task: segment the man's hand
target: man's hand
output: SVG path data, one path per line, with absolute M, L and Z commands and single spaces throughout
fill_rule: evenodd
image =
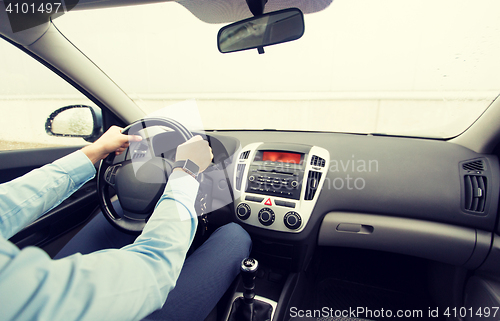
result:
M 92 144 L 85 147 L 82 150 L 91 161 L 92 163 L 96 163 L 98 161 L 107 157 L 109 153 L 114 152 L 118 155 L 124 152 L 129 145 L 131 141 L 141 141 L 143 137 L 135 135 L 125 135 L 121 133 L 122 128 L 116 126 L 112 126 L 96 141 Z
M 203 140 L 201 136 L 197 135 L 177 147 L 176 156 L 176 161 L 189 159 L 199 166 L 199 173 L 203 172 L 209 165 L 213 157 L 212 150 L 209 145 L 207 141 Z

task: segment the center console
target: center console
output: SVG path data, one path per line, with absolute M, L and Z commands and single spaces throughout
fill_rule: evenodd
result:
M 320 147 L 300 144 L 278 143 L 253 143 L 244 147 L 239 155 L 234 175 L 235 189 L 235 214 L 238 220 L 250 225 L 271 230 L 292 233 L 299 233 L 305 228 L 313 210 L 326 177 L 330 157 L 328 151 Z

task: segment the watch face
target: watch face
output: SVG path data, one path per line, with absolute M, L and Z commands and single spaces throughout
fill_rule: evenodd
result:
M 188 159 L 188 161 L 187 159 L 184 165 L 184 168 L 189 170 L 190 171 L 195 175 L 198 175 L 199 170 L 199 166 L 197 165 L 192 161 Z
M 192 161 L 188 159 L 189 160 L 186 160 L 176 161 L 173 166 L 174 170 L 176 168 L 181 168 L 190 174 L 194 176 L 197 176 L 199 173 L 199 166 L 197 165 Z

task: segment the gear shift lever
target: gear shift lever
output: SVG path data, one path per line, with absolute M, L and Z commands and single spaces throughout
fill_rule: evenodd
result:
M 240 269 L 244 287 L 245 290 L 243 294 L 245 304 L 253 304 L 255 295 L 255 278 L 257 274 L 258 268 L 258 261 L 252 258 L 245 258 L 241 263 Z
M 272 306 L 265 302 L 255 299 L 255 279 L 258 269 L 258 261 L 252 258 L 246 258 L 241 262 L 240 269 L 243 281 L 244 291 L 243 298 L 239 297 L 233 303 L 228 321 L 270 321 L 272 313 Z

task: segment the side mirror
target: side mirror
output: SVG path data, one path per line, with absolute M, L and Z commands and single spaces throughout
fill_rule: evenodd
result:
M 257 48 L 259 53 L 263 53 L 263 47 L 299 39 L 304 34 L 304 19 L 302 11 L 297 8 L 292 8 L 272 12 L 240 21 L 221 28 L 218 34 L 218 48 L 221 53 L 226 53 Z
M 82 105 L 73 105 L 60 108 L 51 114 L 46 121 L 45 126 L 45 130 L 48 135 L 64 137 L 80 137 L 89 142 L 93 142 L 102 135 L 102 114 L 99 108 Z

